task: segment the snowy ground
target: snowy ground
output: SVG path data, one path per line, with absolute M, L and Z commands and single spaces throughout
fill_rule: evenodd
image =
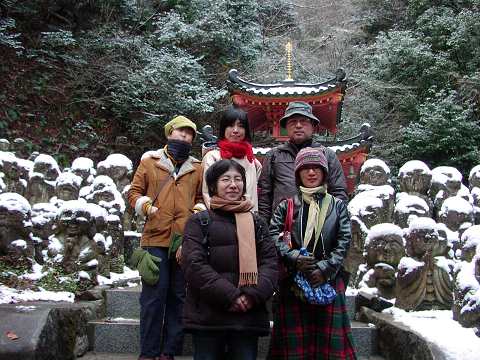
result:
M 426 339 L 437 346 L 445 354 L 446 359 L 459 360 L 469 360 L 480 359 L 480 338 L 476 336 L 473 328 L 463 328 L 458 322 L 454 321 L 452 311 L 448 310 L 434 311 L 406 312 L 397 308 L 390 308 L 382 312 L 394 315 L 395 320 L 403 323 L 420 334 Z

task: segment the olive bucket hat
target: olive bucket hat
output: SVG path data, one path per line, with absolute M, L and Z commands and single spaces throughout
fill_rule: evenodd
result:
M 300 101 L 294 101 L 289 103 L 288 107 L 286 108 L 284 116 L 280 119 L 280 123 L 281 127 L 285 128 L 288 118 L 294 115 L 301 115 L 309 118 L 314 126 L 320 123 L 319 119 L 313 115 L 312 108 L 308 103 Z

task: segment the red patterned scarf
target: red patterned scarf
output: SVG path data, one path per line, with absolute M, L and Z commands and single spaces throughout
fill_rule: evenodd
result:
M 226 139 L 223 139 L 217 142 L 220 149 L 220 154 L 222 159 L 229 159 L 233 157 L 241 159 L 247 157 L 248 161 L 252 163 L 254 160 L 254 158 L 252 146 L 249 142 L 245 141 L 237 142 L 232 142 Z

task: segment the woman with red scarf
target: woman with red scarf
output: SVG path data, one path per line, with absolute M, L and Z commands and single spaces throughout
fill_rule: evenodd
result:
M 246 177 L 246 190 L 245 197 L 253 202 L 253 211 L 258 211 L 257 181 L 260 175 L 262 167 L 260 162 L 254 156 L 252 147 L 250 130 L 246 112 L 238 108 L 230 107 L 223 113 L 220 123 L 219 134 L 219 139 L 216 148 L 207 152 L 203 158 L 202 164 L 204 169 L 203 194 L 205 205 L 210 209 L 210 198 L 205 179 L 205 175 L 208 168 L 217 161 L 223 159 L 231 159 L 237 162 L 245 169 Z

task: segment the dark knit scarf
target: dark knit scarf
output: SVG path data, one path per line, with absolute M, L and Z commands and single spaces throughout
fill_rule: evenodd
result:
M 222 159 L 231 159 L 232 157 L 240 159 L 246 157 L 251 164 L 254 160 L 254 158 L 252 146 L 249 142 L 245 141 L 237 142 L 232 142 L 226 139 L 221 139 L 223 140 L 218 141 L 218 146 L 220 150 L 220 154 Z
M 216 195 L 211 198 L 210 209 L 217 209 L 229 212 L 233 212 L 235 216 L 239 251 L 239 280 L 238 287 L 247 286 L 252 286 L 257 285 L 258 276 L 258 272 L 256 252 L 255 231 L 253 218 L 253 214 L 249 211 L 253 208 L 253 203 L 244 197 L 240 200 L 234 201 L 230 201 Z

